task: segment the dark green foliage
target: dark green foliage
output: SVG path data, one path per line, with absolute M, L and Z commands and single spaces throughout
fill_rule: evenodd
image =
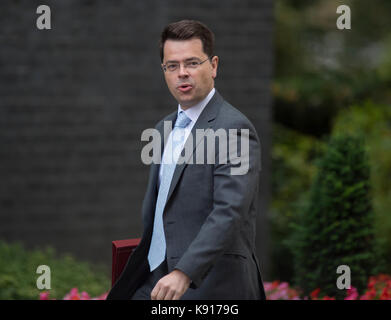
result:
M 271 265 L 269 279 L 277 279 L 284 281 L 291 282 L 293 275 L 293 256 L 289 246 L 291 234 L 290 225 L 298 220 L 298 215 L 301 211 L 302 206 L 308 201 L 308 191 L 315 173 L 315 167 L 312 162 L 324 151 L 324 143 L 315 138 L 301 134 L 283 127 L 277 124 L 273 124 L 273 136 L 272 159 L 273 164 L 272 177 L 272 199 L 269 214 L 270 232 L 272 248 L 270 252 L 271 256 Z
M 376 268 L 378 273 L 391 273 L 391 262 L 389 258 L 391 255 L 391 218 L 390 214 L 391 200 L 390 194 L 391 190 L 391 146 L 390 142 L 391 130 L 391 109 L 390 105 L 376 104 L 369 100 L 363 103 L 349 107 L 338 115 L 334 122 L 333 134 L 344 133 L 360 133 L 365 139 L 365 143 L 368 148 L 368 154 L 371 171 L 371 190 L 375 223 L 376 247 L 379 256 L 376 262 Z
M 383 257 L 382 261 L 376 261 L 376 266 L 379 273 L 390 273 L 391 271 L 391 239 L 391 217 L 390 213 L 391 201 L 391 145 L 390 141 L 391 133 L 391 105 L 386 105 L 376 104 L 371 101 L 367 101 L 358 105 L 351 106 L 339 114 L 334 123 L 333 134 L 344 133 L 361 133 L 365 138 L 365 143 L 368 148 L 368 154 L 371 170 L 371 190 L 375 223 L 376 247 Z
M 8 244 L 0 240 L 0 299 L 31 299 L 35 300 L 39 299 L 39 294 L 44 291 L 49 291 L 51 298 L 61 299 L 74 287 L 78 288 L 79 292 L 86 291 L 91 297 L 95 297 L 107 292 L 110 288 L 110 282 L 109 273 L 101 267 L 92 266 L 84 262 L 76 261 L 70 256 L 57 257 L 53 249 L 38 250 L 26 251 L 20 244 Z M 46 265 L 50 267 L 51 275 L 51 290 L 38 290 L 36 284 L 36 280 L 41 275 L 36 273 L 38 265 Z
M 373 0 L 369 6 L 366 0 L 352 0 L 342 3 L 326 0 L 275 0 L 275 13 L 274 53 L 275 57 L 273 89 L 273 116 L 275 121 L 296 131 L 318 137 L 329 134 L 333 120 L 339 111 L 344 110 L 348 105 L 360 103 L 365 99 L 370 99 L 377 103 L 389 103 L 391 95 L 391 18 L 391 0 Z M 336 28 L 337 13 L 336 9 L 341 3 L 350 6 L 352 17 L 352 28 L 347 31 L 341 31 Z
M 375 257 L 373 252 L 374 244 L 373 219 L 369 181 L 370 173 L 366 152 L 361 138 L 342 134 L 332 138 L 325 154 L 318 162 L 319 170 L 311 189 L 309 205 L 301 217 L 300 224 L 295 227 L 295 240 L 294 244 L 296 284 L 300 286 L 307 295 L 316 288 L 321 288 L 321 294 L 341 298 L 345 297 L 346 291 L 336 288 L 336 280 L 340 275 L 336 273 L 338 265 L 348 265 L 351 270 L 352 285 L 361 291 L 365 288 L 368 279 L 371 274 Z

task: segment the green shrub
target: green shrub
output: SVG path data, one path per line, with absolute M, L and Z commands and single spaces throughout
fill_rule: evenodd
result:
M 269 279 L 279 279 L 283 281 L 291 281 L 293 276 L 293 255 L 289 246 L 291 234 L 290 225 L 297 221 L 298 216 L 301 209 L 308 199 L 308 193 L 315 170 L 313 162 L 323 151 L 325 143 L 313 137 L 301 134 L 277 124 L 273 124 L 272 164 L 273 168 L 272 173 L 272 196 L 269 213 L 271 243 L 273 244 L 270 253 L 271 265 Z
M 296 282 L 304 291 L 307 295 L 315 288 L 321 288 L 323 294 L 343 298 L 347 293 L 336 288 L 337 270 L 338 265 L 347 265 L 351 268 L 352 284 L 360 292 L 365 288 L 368 277 L 372 274 L 372 268 L 375 257 L 373 253 L 373 218 L 370 197 L 370 185 L 369 180 L 370 172 L 366 152 L 361 138 L 341 134 L 331 138 L 327 151 L 318 162 L 319 171 L 311 188 L 310 201 L 300 220 L 300 224 L 296 226 L 294 247 L 295 259 Z
M 92 296 L 97 296 L 109 290 L 110 286 L 110 280 L 107 272 L 103 272 L 103 267 L 90 266 L 88 263 L 76 261 L 72 256 L 66 255 L 61 257 L 57 257 L 53 249 L 49 248 L 42 250 L 35 250 L 27 251 L 19 244 L 10 244 L 0 241 L 0 299 L 39 299 L 39 294 L 43 291 L 50 291 L 50 298 L 62 299 L 69 292 L 71 288 L 76 287 L 81 291 L 86 291 Z M 50 267 L 51 275 L 51 290 L 38 290 L 36 284 L 36 280 L 41 275 L 36 273 L 38 265 L 46 265 Z
M 366 102 L 358 105 L 351 106 L 339 114 L 334 123 L 333 134 L 345 133 L 356 134 L 361 134 L 367 147 L 371 171 L 371 182 L 373 198 L 373 207 L 375 219 L 375 235 L 383 257 L 391 257 L 391 216 L 390 214 L 391 202 L 391 106 L 376 104 L 370 101 Z M 391 273 L 391 260 L 388 258 L 381 261 L 377 261 L 377 273 Z

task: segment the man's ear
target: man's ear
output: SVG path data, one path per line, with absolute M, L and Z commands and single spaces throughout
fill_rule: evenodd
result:
M 217 76 L 217 72 L 218 64 L 219 59 L 218 56 L 213 56 L 211 63 L 213 69 L 213 73 L 212 76 L 214 80 Z

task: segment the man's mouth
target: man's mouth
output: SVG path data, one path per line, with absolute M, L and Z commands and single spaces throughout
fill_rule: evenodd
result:
M 193 88 L 192 85 L 188 84 L 183 84 L 179 86 L 178 85 L 177 89 L 182 92 L 187 92 L 191 90 Z

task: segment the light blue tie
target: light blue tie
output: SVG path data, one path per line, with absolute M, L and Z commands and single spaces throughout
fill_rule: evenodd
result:
M 152 238 L 148 255 L 148 259 L 151 272 L 155 269 L 164 261 L 166 250 L 166 244 L 163 223 L 163 215 L 168 193 L 173 175 L 176 166 L 177 154 L 169 158 L 172 160 L 167 163 L 162 163 L 162 176 L 159 189 L 156 206 Z M 184 131 L 191 121 L 182 110 L 180 111 L 171 134 L 172 146 L 172 152 L 179 151 L 178 147 L 182 145 L 184 140 Z

